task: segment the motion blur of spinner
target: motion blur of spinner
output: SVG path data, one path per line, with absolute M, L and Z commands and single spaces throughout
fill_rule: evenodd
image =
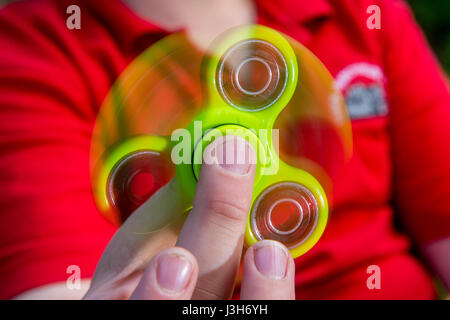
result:
M 217 38 L 206 52 L 197 49 L 183 33 L 173 34 L 154 44 L 133 61 L 117 81 L 104 101 L 96 122 L 91 149 L 91 181 L 96 202 L 101 211 L 112 223 L 121 224 L 136 209 L 176 175 L 177 187 L 172 201 L 179 201 L 182 219 L 191 208 L 200 166 L 190 163 L 173 164 L 171 155 L 177 142 L 171 134 L 178 129 L 185 128 L 192 134 L 188 156 L 190 160 L 202 160 L 202 151 L 215 137 L 214 132 L 224 133 L 232 130 L 249 141 L 257 152 L 257 168 L 251 209 L 246 227 L 245 242 L 248 246 L 261 239 L 273 239 L 283 242 L 295 257 L 302 255 L 318 241 L 326 225 L 331 200 L 332 178 L 351 155 L 352 149 L 351 127 L 344 100 L 334 85 L 332 77 L 320 61 L 309 51 L 295 40 L 269 28 L 257 25 L 250 25 L 229 30 Z M 158 217 L 150 228 L 157 237 L 159 231 L 179 217 Z M 201 135 L 196 135 L 195 123 L 201 123 Z

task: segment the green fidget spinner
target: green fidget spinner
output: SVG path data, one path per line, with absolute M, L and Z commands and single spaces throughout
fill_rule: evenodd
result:
M 279 118 L 285 118 L 284 123 L 313 116 L 336 131 L 343 148 L 348 152 L 351 133 L 343 99 L 325 68 L 309 51 L 299 45 L 301 55 L 292 47 L 293 40 L 270 28 L 258 25 L 251 25 L 233 29 L 220 36 L 205 54 L 192 47 L 188 50 L 179 44 L 188 40 L 183 36 L 151 47 L 132 64 L 110 92 L 97 121 L 91 156 L 94 195 L 101 212 L 132 211 L 172 177 L 177 175 L 185 212 L 191 207 L 206 146 L 220 136 L 231 134 L 243 137 L 252 145 L 257 155 L 257 163 L 252 202 L 245 233 L 245 242 L 247 246 L 264 239 L 272 239 L 284 243 L 295 257 L 302 255 L 314 246 L 324 231 L 328 216 L 328 203 L 324 188 L 313 173 L 325 171 L 313 161 L 302 162 L 313 165 L 299 165 L 289 157 L 281 158 L 279 135 Z M 176 131 L 183 127 L 190 137 L 188 148 L 183 149 L 183 161 L 174 162 L 173 155 L 178 142 Z M 114 122 L 132 123 L 136 116 L 136 127 L 126 129 L 122 137 L 113 131 L 121 127 Z M 157 111 L 156 103 L 163 109 L 165 104 L 172 105 L 167 112 Z M 160 81 L 164 82 L 170 95 L 165 94 Z M 163 62 L 169 56 L 175 63 Z M 149 72 L 156 72 L 159 76 L 149 76 Z M 113 218 L 117 223 L 124 218 Z M 124 118 L 125 111 L 132 115 Z M 108 142 L 105 136 L 113 136 Z M 326 92 L 326 97 L 321 96 L 321 92 Z M 320 168 L 316 172 L 309 168 Z M 309 77 L 308 82 L 301 77 Z M 302 100 L 306 106 L 303 111 Z

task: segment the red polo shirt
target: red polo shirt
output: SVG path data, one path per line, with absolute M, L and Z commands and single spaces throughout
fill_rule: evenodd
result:
M 405 3 L 398 0 L 326 0 L 306 1 L 284 0 L 260 0 L 256 2 L 258 23 L 268 25 L 293 37 L 313 51 L 329 69 L 346 98 L 352 121 L 354 140 L 354 155 L 334 184 L 335 207 L 324 235 L 314 248 L 296 261 L 296 278 L 297 298 L 433 298 L 434 292 L 430 277 L 419 261 L 409 253 L 411 241 L 422 244 L 450 235 L 450 105 L 449 91 L 446 81 Z M 0 269 L 0 298 L 9 298 L 35 287 L 68 279 L 67 266 L 79 265 L 83 279 L 91 277 L 102 252 L 115 230 L 97 211 L 90 189 L 89 154 L 92 128 L 101 103 L 112 84 L 128 64 L 143 50 L 167 33 L 140 18 L 118 1 L 41 0 L 14 3 L 0 9 Z M 66 7 L 78 3 L 82 14 L 82 29 L 70 31 L 66 27 Z M 367 7 L 374 4 L 381 8 L 381 29 L 370 30 L 367 26 Z M 366 284 L 369 265 L 379 265 L 381 272 L 381 289 L 370 290 Z M 394 214 L 403 227 L 404 233 L 394 228 Z

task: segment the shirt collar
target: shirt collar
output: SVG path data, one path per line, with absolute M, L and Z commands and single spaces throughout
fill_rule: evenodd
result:
M 313 40 L 313 35 L 310 27 L 313 22 L 323 22 L 333 14 L 333 6 L 328 2 L 332 0 L 255 0 L 260 17 L 262 23 L 281 31 L 294 38 L 306 45 Z
M 127 49 L 139 46 L 143 38 L 152 37 L 161 38 L 171 33 L 138 16 L 126 5 L 120 0 L 98 0 L 94 1 L 83 1 L 93 9 L 102 12 L 107 8 L 108 15 L 106 18 L 109 27 L 115 31 L 114 33 L 121 44 Z M 273 20 L 284 25 L 288 28 L 298 28 L 299 24 L 302 25 L 320 18 L 326 18 L 332 15 L 333 8 L 328 0 L 254 0 L 259 10 L 261 10 Z M 305 30 L 305 40 L 309 38 Z M 117 21 L 123 22 L 118 25 Z
M 116 38 L 120 46 L 124 49 L 134 51 L 138 50 L 141 45 L 141 42 L 147 38 L 153 38 L 153 41 L 168 35 L 170 32 L 142 18 L 135 13 L 121 0 L 100 0 L 90 1 L 88 0 L 83 2 L 92 9 L 94 13 L 102 17 L 104 23 L 106 28 L 109 28 Z
M 273 16 L 283 23 L 286 23 L 289 19 L 291 22 L 302 23 L 306 23 L 316 19 L 330 17 L 334 9 L 328 0 L 277 0 L 256 0 L 257 5 L 263 9 L 268 14 Z

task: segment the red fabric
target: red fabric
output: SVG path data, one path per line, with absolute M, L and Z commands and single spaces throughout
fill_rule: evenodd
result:
M 324 236 L 310 252 L 296 260 L 297 298 L 434 298 L 434 293 L 429 274 L 409 252 L 409 239 L 394 228 L 391 200 L 396 204 L 395 211 L 414 240 L 421 244 L 450 235 L 450 134 L 450 101 L 448 88 L 436 62 L 405 4 L 401 1 L 329 0 L 305 1 L 285 0 L 271 1 L 258 0 L 258 22 L 286 33 L 310 48 L 336 77 L 349 65 L 364 62 L 379 66 L 386 76 L 383 86 L 388 98 L 388 114 L 353 120 L 354 155 L 335 182 L 334 209 Z M 45 0 L 14 3 L 0 10 L 0 228 L 0 298 L 9 298 L 35 287 L 67 279 L 66 269 L 70 265 L 79 265 L 84 278 L 91 277 L 102 252 L 115 230 L 97 211 L 90 191 L 89 168 L 90 136 L 99 106 L 113 82 L 138 53 L 166 34 L 162 30 L 140 19 L 118 1 L 80 1 Z M 82 14 L 82 29 L 69 31 L 65 25 L 66 9 L 70 4 L 79 4 Z M 381 6 L 382 30 L 368 30 L 366 8 L 373 4 Z M 371 264 L 381 267 L 381 290 L 369 290 L 366 285 L 367 269 Z

